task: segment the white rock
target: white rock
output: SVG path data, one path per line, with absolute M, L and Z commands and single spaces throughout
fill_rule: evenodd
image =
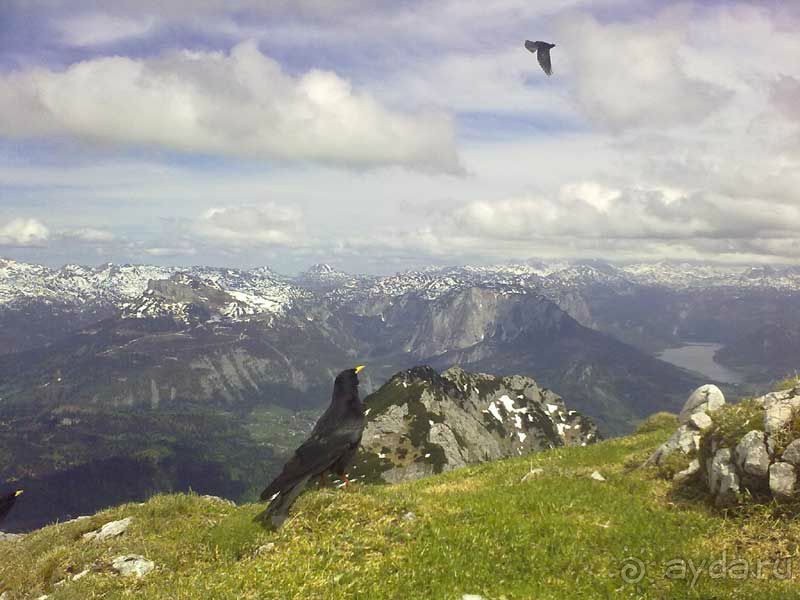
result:
M 707 466 L 708 480 L 708 486 L 711 493 L 715 498 L 715 502 L 717 506 L 724 506 L 735 503 L 736 495 L 740 491 L 738 475 L 731 461 L 732 454 L 729 448 L 720 448 L 710 460 Z
M 0 532 L 0 542 L 15 542 L 20 541 L 25 537 L 20 534 L 16 534 Z
M 775 433 L 788 425 L 794 414 L 800 407 L 800 397 L 778 397 L 773 394 L 769 394 L 774 398 L 765 401 L 765 405 L 764 429 L 769 434 Z
M 83 540 L 96 540 L 100 541 L 118 536 L 124 533 L 128 528 L 132 522 L 132 518 L 129 517 L 124 519 L 107 523 L 98 530 L 87 533 L 83 535 Z
M 786 499 L 790 498 L 794 495 L 797 477 L 795 469 L 793 465 L 783 462 L 777 462 L 770 466 L 769 471 L 769 483 L 770 489 L 774 497 L 778 499 Z
M 687 468 L 675 474 L 672 480 L 677 483 L 682 483 L 688 480 L 696 474 L 700 469 L 700 464 L 698 459 L 693 459 L 689 464 Z
M 522 477 L 521 482 L 524 482 L 537 476 L 545 472 L 543 468 L 534 468 L 536 469 L 532 469 Z
M 487 600 L 483 596 L 475 594 L 463 594 L 461 598 L 461 600 Z
M 276 544 L 273 542 L 269 542 L 269 543 L 259 546 L 254 553 L 255 556 L 272 552 L 275 550 Z
M 707 384 L 697 388 L 688 398 L 679 416 L 679 422 L 683 424 L 687 423 L 692 415 L 698 412 L 709 412 L 717 409 L 725 404 L 725 400 L 724 395 L 718 387 L 712 384 Z
M 402 515 L 402 519 L 405 521 L 412 521 L 416 519 L 416 517 L 415 513 L 409 511 Z
M 234 502 L 230 500 L 222 498 L 218 496 L 210 495 L 202 495 L 201 498 L 211 501 L 216 502 L 223 503 L 231 506 L 235 506 Z
M 789 463 L 795 466 L 800 466 L 800 439 L 796 439 L 789 444 L 784 451 L 781 460 L 785 462 Z
M 753 430 L 744 435 L 736 447 L 735 452 L 736 463 L 740 470 L 753 477 L 767 479 L 770 465 L 770 456 L 768 451 L 764 432 Z
M 126 576 L 131 576 L 141 578 L 155 568 L 155 563 L 139 555 L 124 555 L 113 558 L 112 567 L 119 575 Z
M 677 451 L 687 454 L 698 451 L 701 437 L 697 430 L 688 424 L 684 424 L 679 427 L 666 442 L 659 447 L 648 459 L 644 465 L 659 465 L 668 456 Z
M 704 412 L 696 412 L 689 416 L 688 424 L 694 427 L 701 432 L 704 431 L 713 425 L 712 419 Z
M 607 479 L 601 474 L 597 471 L 594 471 L 590 476 L 590 478 L 594 480 L 603 482 Z
M 81 579 L 90 573 L 90 569 L 86 569 L 72 576 L 72 581 L 76 581 Z

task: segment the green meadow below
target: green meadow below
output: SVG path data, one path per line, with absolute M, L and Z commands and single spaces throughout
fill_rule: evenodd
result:
M 395 485 L 355 485 L 345 491 L 328 489 L 306 493 L 296 504 L 292 518 L 279 533 L 267 532 L 252 520 L 264 505 L 250 504 L 239 506 L 193 494 L 158 495 L 142 504 L 128 504 L 105 510 L 87 519 L 45 527 L 16 542 L 0 542 L 0 593 L 4 599 L 35 598 L 47 593 L 52 600 L 101 598 L 360 599 L 458 600 L 471 593 L 490 600 L 570 598 L 799 598 L 800 590 L 800 522 L 778 505 L 751 506 L 726 513 L 717 512 L 700 496 L 687 491 L 678 493 L 653 470 L 636 468 L 672 432 L 675 423 L 667 418 L 662 425 L 651 423 L 648 432 L 584 447 L 563 448 L 458 470 L 421 480 Z M 153 561 L 157 568 L 140 579 L 116 575 L 109 567 L 114 557 L 135 553 Z M 110 521 L 132 516 L 132 524 L 125 534 L 107 541 L 83 541 L 82 535 Z M 87 569 L 89 573 L 74 582 L 71 577 Z M 590 478 L 598 470 L 607 481 Z

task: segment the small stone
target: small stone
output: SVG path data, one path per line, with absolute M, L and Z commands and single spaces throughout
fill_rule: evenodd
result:
M 269 542 L 269 543 L 259 546 L 254 553 L 254 556 L 258 556 L 260 555 L 269 553 L 274 551 L 276 546 L 275 542 Z
M 90 570 L 86 569 L 72 576 L 72 581 L 76 581 L 79 580 L 84 577 L 90 573 Z
M 415 513 L 409 511 L 402 515 L 403 520 L 408 522 L 412 521 L 416 519 L 416 517 Z
M 522 477 L 521 482 L 524 482 L 535 477 L 544 473 L 544 468 L 536 468 L 532 469 Z
M 107 523 L 98 530 L 87 533 L 83 535 L 83 540 L 97 540 L 101 541 L 122 535 L 128 528 L 132 522 L 132 518 L 129 517 L 124 519 Z
M 461 598 L 461 600 L 486 600 L 486 598 L 480 595 L 474 594 L 463 594 Z
M 689 464 L 687 468 L 675 474 L 672 480 L 677 483 L 684 483 L 690 479 L 699 472 L 700 468 L 700 464 L 698 459 L 693 459 Z
M 155 563 L 139 555 L 123 555 L 113 559 L 112 563 L 112 567 L 118 574 L 126 577 L 131 576 L 138 578 L 142 577 L 151 571 L 155 568 Z
M 712 419 L 704 412 L 696 412 L 689 417 L 688 424 L 695 427 L 699 431 L 704 431 L 713 425 Z
M 769 471 L 769 484 L 771 492 L 776 499 L 788 499 L 794 496 L 797 477 L 795 469 L 793 465 L 783 462 L 777 462 L 770 466 Z
M 800 466 L 800 439 L 796 439 L 789 444 L 784 451 L 782 457 L 782 461 L 789 463 L 795 466 Z
M 606 478 L 601 474 L 597 471 L 594 471 L 590 476 L 590 478 L 597 481 L 604 482 L 606 481 Z
M 231 506 L 235 506 L 234 502 L 230 500 L 222 498 L 218 496 L 210 495 L 202 495 L 201 498 L 211 501 L 216 502 L 223 503 Z

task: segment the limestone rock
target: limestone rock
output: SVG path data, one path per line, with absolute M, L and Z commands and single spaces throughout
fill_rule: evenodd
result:
M 765 418 L 764 423 L 764 429 L 769 434 L 773 434 L 787 426 L 796 412 L 800 411 L 800 396 L 794 396 L 794 390 L 790 390 L 785 392 L 775 392 L 764 397 Z
M 679 422 L 683 424 L 687 423 L 692 415 L 699 412 L 709 412 L 717 409 L 725 404 L 725 400 L 724 395 L 718 387 L 712 384 L 706 384 L 696 389 L 688 398 L 679 416 Z
M 795 489 L 797 477 L 796 471 L 794 466 L 788 463 L 782 462 L 776 462 L 769 469 L 769 484 L 770 490 L 776 499 L 790 499 L 795 493 Z
M 113 558 L 112 565 L 112 569 L 122 576 L 141 578 L 155 568 L 155 563 L 139 555 L 124 555 Z
M 740 470 L 745 474 L 756 478 L 763 479 L 767 479 L 770 466 L 770 456 L 768 451 L 764 432 L 753 430 L 744 435 L 739 443 L 736 447 L 735 454 L 736 463 Z
M 100 541 L 116 537 L 123 534 L 128 528 L 132 522 L 132 518 L 128 517 L 120 520 L 107 523 L 98 530 L 87 533 L 83 535 L 83 539 L 87 541 L 95 540 Z
M 674 475 L 673 480 L 676 483 L 683 483 L 689 480 L 697 474 L 700 470 L 700 463 L 698 459 L 693 459 L 689 464 L 687 468 L 679 472 Z
M 696 429 L 688 424 L 684 424 L 679 427 L 668 440 L 655 451 L 645 463 L 645 466 L 652 465 L 659 465 L 667 457 L 677 451 L 688 454 L 698 451 L 700 442 L 700 434 Z
M 704 431 L 713 425 L 712 419 L 704 412 L 697 412 L 689 416 L 688 424 L 692 426 L 699 431 Z
M 721 448 L 716 453 L 708 462 L 707 466 L 708 486 L 711 493 L 715 498 L 715 504 L 720 507 L 734 504 L 740 490 L 739 483 L 739 478 L 732 460 L 732 454 L 730 449 L 726 448 Z
M 800 466 L 800 439 L 796 439 L 789 444 L 784 451 L 781 460 L 785 462 L 789 463 L 795 466 Z
M 604 482 L 606 481 L 606 479 L 602 474 L 597 471 L 594 471 L 590 476 L 590 478 L 597 481 Z

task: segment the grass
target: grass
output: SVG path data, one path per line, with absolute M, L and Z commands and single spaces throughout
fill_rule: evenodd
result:
M 674 430 L 679 427 L 678 415 L 668 412 L 658 412 L 643 420 L 638 426 L 635 432 L 637 434 L 643 434 L 670 428 Z
M 177 599 L 181 598 L 260 599 L 460 599 L 463 594 L 479 594 L 491 600 L 570 598 L 797 598 L 800 564 L 789 580 L 777 579 L 768 568 L 757 578 L 712 577 L 708 570 L 713 561 L 746 561 L 754 568 L 757 563 L 800 553 L 800 523 L 789 518 L 778 520 L 769 506 L 750 507 L 746 513 L 719 514 L 702 502 L 682 499 L 650 469 L 630 469 L 627 465 L 640 464 L 672 431 L 666 428 L 585 447 L 560 448 L 536 454 L 457 470 L 423 480 L 392 486 L 355 486 L 346 492 L 328 489 L 307 493 L 295 505 L 292 518 L 278 534 L 263 530 L 252 519 L 263 507 L 251 503 L 237 507 L 193 495 L 159 495 L 144 503 L 119 506 L 81 521 L 44 528 L 11 545 L 0 543 L 0 591 L 8 590 L 12 599 L 50 594 L 53 600 L 105 598 Z M 119 578 L 106 567 L 115 555 L 139 553 L 156 562 L 157 569 L 140 580 Z M 104 543 L 84 543 L 80 536 L 110 520 L 133 516 L 133 523 L 125 535 Z M 629 556 L 648 567 L 648 574 L 635 584 L 622 581 L 621 568 Z M 693 583 L 690 569 L 683 578 L 665 578 L 667 564 L 676 558 L 703 570 Z M 78 581 L 57 582 L 88 568 L 92 572 Z M 588 476 L 598 469 L 608 481 L 599 483 Z M 530 469 L 543 468 L 542 474 L 522 480 Z

